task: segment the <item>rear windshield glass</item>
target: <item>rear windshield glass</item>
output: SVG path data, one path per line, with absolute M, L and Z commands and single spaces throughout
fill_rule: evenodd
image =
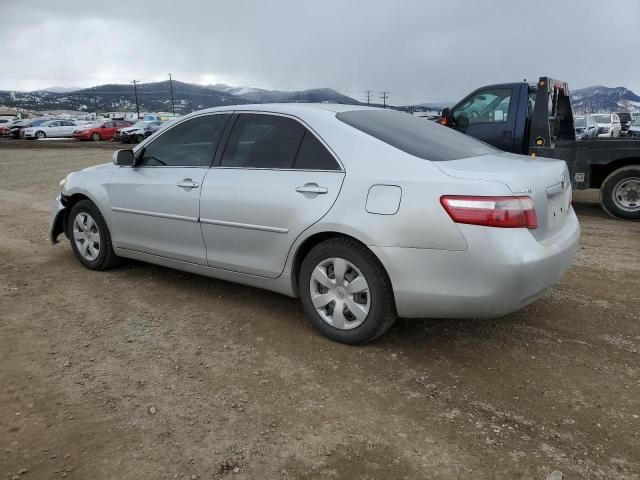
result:
M 586 123 L 585 117 L 575 117 L 574 122 L 574 126 L 577 128 L 581 128 L 585 127 Z
M 494 153 L 498 150 L 477 140 L 434 122 L 405 113 L 391 110 L 356 110 L 339 113 L 335 116 L 343 122 L 388 144 L 417 157 L 433 161 L 442 161 L 453 160 Z
M 598 123 L 611 123 L 612 119 L 611 120 L 611 115 L 607 114 L 605 115 L 594 115 L 593 117 L 597 124 Z

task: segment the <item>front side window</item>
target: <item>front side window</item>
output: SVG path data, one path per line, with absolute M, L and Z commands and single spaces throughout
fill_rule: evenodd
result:
M 140 158 L 139 162 L 143 166 L 206 167 L 210 164 L 225 127 L 230 117 L 229 113 L 196 117 L 184 122 L 166 131 L 145 147 L 138 154 Z
M 275 115 L 263 114 L 239 114 L 230 136 L 220 165 L 224 167 L 261 168 L 281 169 L 292 167 L 306 129 L 298 122 L 290 118 Z
M 506 122 L 508 116 L 512 90 L 508 88 L 502 89 L 494 89 L 482 91 L 473 95 L 453 111 L 453 117 L 456 124 L 466 124 Z

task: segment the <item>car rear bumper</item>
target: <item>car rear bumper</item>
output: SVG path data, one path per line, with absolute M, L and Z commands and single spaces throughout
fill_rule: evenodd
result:
M 502 316 L 519 309 L 539 298 L 546 290 L 555 284 L 571 265 L 579 244 L 580 228 L 576 215 L 572 210 L 564 227 L 551 238 L 539 243 L 526 229 L 498 229 L 469 225 L 458 225 L 469 245 L 466 251 L 453 251 L 388 247 L 371 247 L 386 268 L 392 283 L 398 315 L 407 318 L 489 318 Z

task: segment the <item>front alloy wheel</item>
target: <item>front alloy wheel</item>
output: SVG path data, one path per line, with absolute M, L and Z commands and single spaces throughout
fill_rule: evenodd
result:
M 67 229 L 73 251 L 80 262 L 87 268 L 94 270 L 104 270 L 114 266 L 118 263 L 118 258 L 113 250 L 110 233 L 106 223 L 98 208 L 89 200 L 82 200 L 72 206 L 68 217 L 69 221 Z
M 80 254 L 84 259 L 90 262 L 94 261 L 98 256 L 100 252 L 100 235 L 96 223 L 89 213 L 81 212 L 76 215 L 73 224 L 73 239 Z

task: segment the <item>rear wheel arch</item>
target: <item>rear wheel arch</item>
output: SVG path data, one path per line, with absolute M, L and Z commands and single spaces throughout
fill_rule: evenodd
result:
M 298 247 L 294 255 L 291 271 L 291 279 L 293 291 L 295 296 L 299 296 L 298 285 L 298 281 L 303 260 L 310 251 L 317 245 L 325 241 L 332 239 L 348 239 L 358 243 L 369 251 L 377 260 L 388 275 L 384 266 L 380 260 L 370 248 L 363 242 L 354 236 L 339 232 L 333 231 L 328 231 L 324 232 L 319 232 L 312 235 L 305 239 Z
M 590 170 L 590 175 L 589 188 L 593 188 L 600 189 L 604 182 L 604 180 L 614 172 L 623 167 L 631 166 L 635 165 L 640 167 L 640 157 L 632 157 L 616 160 L 616 161 L 601 165 L 591 165 Z

